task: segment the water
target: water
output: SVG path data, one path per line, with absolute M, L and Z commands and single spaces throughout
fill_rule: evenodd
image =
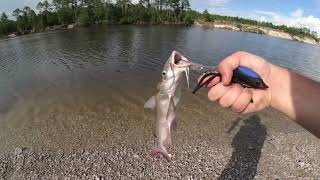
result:
M 123 118 L 140 119 L 139 113 L 144 113 L 142 109 L 144 102 L 156 92 L 156 84 L 160 77 L 163 65 L 173 50 L 178 50 L 192 61 L 208 65 L 216 65 L 224 57 L 235 51 L 242 50 L 251 52 L 261 56 L 275 64 L 287 67 L 316 80 L 320 80 L 320 47 L 256 34 L 190 27 L 162 26 L 111 26 L 107 27 L 86 28 L 39 34 L 0 41 L 0 124 L 0 138 L 1 146 L 10 148 L 22 144 L 34 146 L 39 143 L 48 147 L 64 147 L 66 142 L 77 144 L 83 139 L 97 138 L 105 129 L 99 129 L 99 123 L 105 123 L 102 119 L 117 111 Z M 184 96 L 187 102 L 195 102 L 209 106 L 204 93 L 194 96 L 190 95 Z M 190 111 L 192 103 L 184 105 L 185 111 Z M 95 117 L 90 117 L 90 113 L 95 113 Z M 216 113 L 223 112 L 219 108 Z M 98 135 L 92 135 L 93 130 Z M 205 112 L 204 108 L 198 111 Z M 83 135 L 84 130 L 88 135 Z M 150 131 L 147 126 L 146 132 Z

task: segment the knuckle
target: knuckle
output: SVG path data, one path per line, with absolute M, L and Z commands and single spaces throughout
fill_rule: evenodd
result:
M 211 101 L 216 101 L 217 99 L 217 97 L 215 95 L 215 90 L 212 88 L 211 88 L 208 93 L 208 99 Z
M 219 68 L 220 73 L 222 73 L 222 75 L 226 75 L 226 73 L 228 73 L 232 71 L 231 65 L 230 64 L 227 60 L 226 58 L 225 60 L 224 60 L 220 63 L 218 68 Z
M 215 99 L 213 95 L 212 96 L 212 92 L 211 94 L 209 90 L 208 97 L 208 99 L 211 101 L 215 101 Z
M 243 104 L 240 103 L 236 103 L 232 105 L 232 109 L 236 112 L 242 112 L 245 108 L 246 106 Z
M 251 97 L 252 95 L 252 91 L 248 88 L 244 88 L 242 92 L 244 95 L 249 96 Z
M 236 51 L 238 52 L 234 53 L 234 55 L 239 56 L 247 55 L 249 53 L 245 51 Z
M 242 91 L 244 89 L 240 86 L 242 85 L 236 84 L 233 85 L 233 90 L 235 93 L 239 93 L 239 95 Z
M 221 98 L 225 91 L 225 89 L 224 89 L 222 84 L 220 83 L 216 84 L 215 86 L 211 87 L 208 93 L 208 96 L 209 100 L 214 101 L 216 101 Z
M 250 89 L 244 88 L 238 97 L 236 101 L 232 106 L 232 109 L 237 112 L 243 112 L 249 104 L 252 97 L 251 95 L 251 91 L 249 90 Z
M 226 99 L 221 98 L 219 101 L 219 105 L 224 108 L 230 107 L 229 106 L 227 103 Z

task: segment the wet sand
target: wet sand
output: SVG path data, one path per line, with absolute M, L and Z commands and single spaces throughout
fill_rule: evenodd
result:
M 93 90 L 61 94 L 34 98 L 30 97 L 15 103 L 9 112 L 1 116 L 0 139 L 0 179 L 58 179 L 62 178 L 81 179 L 161 179 L 254 179 L 311 179 L 320 177 L 319 151 L 320 141 L 282 115 L 270 109 L 255 114 L 241 115 L 219 107 L 216 103 L 208 103 L 204 91 L 196 96 L 191 95 L 190 91 L 184 90 L 184 95 L 180 105 L 178 125 L 177 131 L 173 135 L 174 146 L 171 150 L 173 157 L 171 162 L 158 158 L 151 158 L 150 152 L 154 144 L 154 138 L 152 134 L 154 122 L 154 112 L 143 109 L 143 103 L 153 92 L 151 87 L 144 90 L 140 89 L 140 96 L 120 91 L 113 91 L 112 96 L 105 91 Z

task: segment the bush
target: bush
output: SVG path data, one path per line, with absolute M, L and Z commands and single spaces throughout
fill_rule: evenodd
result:
M 184 24 L 188 26 L 189 26 L 193 25 L 194 21 L 191 17 L 192 16 L 186 16 L 184 19 Z
M 133 24 L 135 22 L 133 18 L 128 16 L 129 17 L 125 16 L 127 17 L 122 17 L 119 22 L 119 24 Z
M 81 26 L 88 26 L 90 24 L 89 20 L 89 16 L 88 12 L 86 8 L 82 8 L 80 11 L 78 18 L 78 24 Z
M 242 29 L 242 25 L 241 24 L 237 24 L 236 27 L 240 29 Z

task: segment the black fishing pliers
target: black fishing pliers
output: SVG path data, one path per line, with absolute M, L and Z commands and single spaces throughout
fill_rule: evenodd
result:
M 232 81 L 233 83 L 237 83 L 247 88 L 263 89 L 267 89 L 268 87 L 257 73 L 250 69 L 246 67 L 240 66 L 233 71 Z M 216 68 L 212 68 L 212 69 L 205 71 L 198 84 L 192 93 L 194 94 L 200 89 L 204 86 L 206 86 L 216 77 L 221 75 Z M 207 79 L 206 81 L 204 80 Z

